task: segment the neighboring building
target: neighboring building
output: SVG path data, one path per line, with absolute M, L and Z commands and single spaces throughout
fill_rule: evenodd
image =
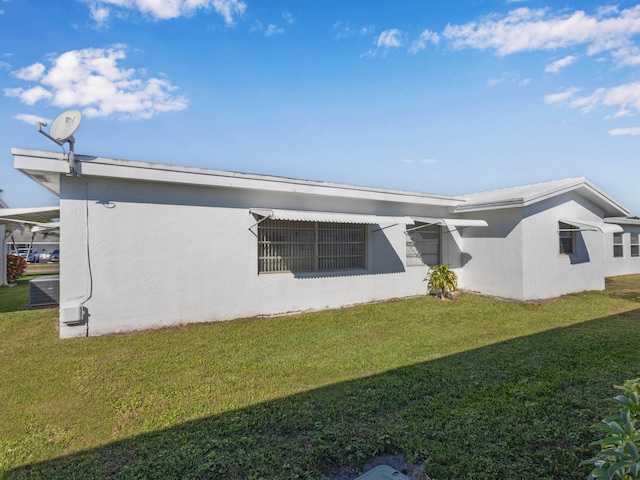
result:
M 608 251 L 607 256 L 614 257 L 608 261 L 605 272 L 605 276 L 614 276 L 638 273 L 638 263 L 640 263 L 640 219 L 620 217 L 622 218 L 607 218 L 606 222 L 619 226 L 623 230 L 614 233 L 612 237 L 607 239 L 607 243 L 605 247 Z
M 602 290 L 613 261 L 613 235 L 635 225 L 623 225 L 620 218 L 629 215 L 627 210 L 583 177 L 462 196 L 447 196 L 193 168 L 75 155 L 77 175 L 72 175 L 66 154 L 13 148 L 14 166 L 60 197 L 60 239 L 63 258 L 60 276 L 60 334 L 61 338 L 103 334 L 191 322 L 211 321 L 321 309 L 424 294 L 429 265 L 448 264 L 459 274 L 459 287 L 485 294 L 522 300 L 547 298 L 584 290 Z M 640 273 L 640 260 L 630 256 L 625 273 Z M 604 222 L 610 216 L 616 223 Z
M 54 250 L 59 249 L 59 237 L 57 233 L 53 234 L 45 232 L 33 234 L 27 226 L 15 229 L 11 234 L 7 236 L 5 240 L 7 252 L 13 253 L 15 245 L 18 249 L 23 249 L 31 247 L 31 251 L 40 257 L 41 255 L 46 261 L 46 256 L 50 255 Z M 2 212 L 0 209 L 0 216 Z

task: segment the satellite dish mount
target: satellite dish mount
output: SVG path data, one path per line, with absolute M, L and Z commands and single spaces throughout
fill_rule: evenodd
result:
M 50 133 L 43 132 L 42 127 L 47 126 L 47 123 L 36 121 L 36 127 L 39 132 L 62 147 L 65 143 L 69 143 L 69 154 L 68 158 L 69 170 L 69 175 L 77 175 L 75 164 L 74 149 L 75 140 L 73 135 L 79 127 L 82 119 L 81 113 L 77 110 L 68 110 L 59 115 L 53 122 L 50 129 Z

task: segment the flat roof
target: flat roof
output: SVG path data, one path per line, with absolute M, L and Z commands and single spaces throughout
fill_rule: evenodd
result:
M 312 194 L 383 201 L 400 202 L 437 206 L 454 207 L 464 201 L 459 197 L 353 185 L 291 178 L 268 175 L 246 173 L 125 160 L 75 154 L 76 169 L 80 176 L 89 176 L 204 186 Z M 60 176 L 70 173 L 66 154 L 58 152 L 13 148 L 14 167 L 58 196 L 60 192 Z

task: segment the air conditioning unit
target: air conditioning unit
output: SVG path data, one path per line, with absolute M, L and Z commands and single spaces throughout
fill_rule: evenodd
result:
M 34 279 L 29 282 L 29 307 L 57 305 L 59 302 L 59 275 L 54 275 L 50 276 L 44 276 Z

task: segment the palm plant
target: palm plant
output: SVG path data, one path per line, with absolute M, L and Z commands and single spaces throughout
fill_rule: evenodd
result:
M 446 265 L 438 265 L 431 268 L 429 274 L 425 279 L 428 283 L 428 290 L 430 293 L 434 293 L 441 299 L 447 298 L 451 297 L 451 293 L 457 289 L 457 280 L 458 278 L 455 272 Z

